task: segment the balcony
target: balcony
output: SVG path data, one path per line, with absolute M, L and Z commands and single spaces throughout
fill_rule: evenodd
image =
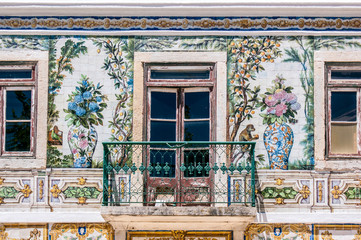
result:
M 197 206 L 226 207 L 237 205 L 248 206 L 255 206 L 255 163 L 254 156 L 255 142 L 104 142 L 103 183 L 103 206 L 124 206 L 129 208 L 134 207 L 180 207 L 184 208 Z

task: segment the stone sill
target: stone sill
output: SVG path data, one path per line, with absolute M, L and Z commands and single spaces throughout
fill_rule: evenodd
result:
M 219 207 L 207 207 L 203 206 L 181 207 L 170 207 L 164 206 L 160 207 L 146 206 L 137 207 L 131 206 L 101 206 L 101 215 L 119 215 L 142 216 L 256 216 L 256 208 L 249 206 L 241 206 Z

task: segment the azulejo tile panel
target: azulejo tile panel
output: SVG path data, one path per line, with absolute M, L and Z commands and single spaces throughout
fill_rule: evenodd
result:
M 35 240 L 47 240 L 48 238 L 48 230 L 47 225 L 32 225 L 6 224 L 4 225 L 0 224 L 0 239 L 3 240 L 20 240 L 24 239 Z
M 91 240 L 113 240 L 114 231 L 111 225 L 106 223 L 92 223 L 94 224 L 71 223 L 63 224 L 57 223 L 51 226 L 51 230 L 49 234 L 52 240 L 66 240 L 71 239 L 86 240 L 84 239 Z
M 314 30 L 323 31 L 334 30 L 361 31 L 361 18 L 309 17 L 246 17 L 242 18 L 238 17 L 124 17 L 74 17 L 68 16 L 66 17 L 0 17 L 0 29 L 16 29 L 61 30 L 98 30 L 102 31 L 123 30 L 175 30 L 180 31 L 184 30 L 191 31 L 207 30 L 212 31 L 241 31 L 264 30 L 268 31 L 277 30 L 297 31 L 298 30 Z
M 302 240 L 310 240 L 312 235 L 311 226 L 304 224 L 250 224 L 247 228 L 245 232 L 245 240 L 266 239 L 283 240 L 287 239 Z

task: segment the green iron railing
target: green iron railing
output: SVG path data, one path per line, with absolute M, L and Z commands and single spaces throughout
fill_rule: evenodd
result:
M 250 204 L 255 207 L 255 161 L 254 156 L 255 142 L 104 142 L 103 181 L 103 206 L 111 206 L 135 204 L 150 206 L 179 206 L 229 204 Z

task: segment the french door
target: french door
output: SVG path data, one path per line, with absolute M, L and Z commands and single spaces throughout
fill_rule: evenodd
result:
M 177 88 L 148 88 L 148 124 L 147 128 L 148 132 L 148 141 L 153 142 L 148 151 L 147 164 L 155 169 L 148 173 L 146 182 L 147 186 L 147 202 L 162 203 L 170 205 L 188 205 L 209 203 L 211 200 L 211 175 L 209 171 L 206 171 L 206 167 L 211 165 L 211 159 L 209 149 L 207 144 L 185 144 L 185 142 L 199 141 L 208 142 L 211 140 L 211 98 L 212 93 L 210 88 L 204 88 L 198 87 L 190 88 L 181 87 Z

